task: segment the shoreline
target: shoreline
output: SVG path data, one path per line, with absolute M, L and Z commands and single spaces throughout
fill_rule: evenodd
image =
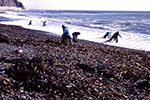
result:
M 0 6 L 0 11 L 22 11 L 24 9 L 17 7 L 10 7 L 4 6 Z
M 98 44 L 106 46 L 110 46 L 111 47 L 124 49 L 135 50 L 145 52 L 150 52 L 150 51 L 137 49 L 129 48 L 125 47 L 115 46 L 107 44 L 105 44 L 101 43 L 88 40 L 80 39 L 78 39 L 78 41 L 82 41 L 89 42 L 96 44 Z M 60 38 L 62 36 L 51 32 L 46 31 L 37 29 L 28 28 L 21 26 L 18 27 L 20 27 L 31 30 L 37 31 L 41 32 L 40 31 L 44 33 L 43 35 L 51 36 L 55 36 Z M 17 26 L 19 25 L 9 25 L 11 26 Z M 9 26 L 8 24 L 3 24 L 4 25 L 8 25 Z M 9 19 L 5 19 L 3 20 L 7 20 Z M 5 17 L 4 16 L 4 18 L 5 18 Z M 0 23 L 1 24 L 3 23 Z
M 64 45 L 60 42 L 62 38 L 52 35 L 47 35 L 46 32 L 28 29 L 26 29 L 20 26 L 10 25 L 6 25 L 0 24 L 0 78 L 1 78 L 0 82 L 1 84 L 0 89 L 1 99 L 27 99 L 25 100 L 33 99 L 40 99 L 44 100 L 51 99 L 108 99 L 148 99 L 150 96 L 149 85 L 150 87 L 150 52 L 146 51 L 130 49 L 119 47 L 111 46 L 84 40 L 80 40 L 72 45 Z
M 70 33 L 72 33 L 76 31 L 80 31 L 82 33 L 78 38 L 87 40 L 94 41 L 96 42 L 114 46 L 128 48 L 133 49 L 146 51 L 150 51 L 149 48 L 150 48 L 148 43 L 149 43 L 150 38 L 148 34 L 145 33 L 137 34 L 139 32 L 134 32 L 131 34 L 130 34 L 131 32 L 124 31 L 120 31 L 120 35 L 121 33 L 123 38 L 119 38 L 119 42 L 118 43 L 112 42 L 108 43 L 104 43 L 107 39 L 102 38 L 100 37 L 104 36 L 107 30 L 100 29 L 100 30 L 96 28 L 88 27 L 83 27 L 73 26 L 68 24 L 67 28 L 68 27 L 70 31 Z M 16 18 L 19 18 L 24 20 L 20 20 L 20 21 L 16 19 L 16 22 L 14 18 L 14 23 L 13 21 L 7 22 L 2 22 L 2 24 L 14 25 L 18 25 L 22 26 L 26 28 L 37 30 L 47 31 L 55 33 L 60 35 L 61 37 L 62 31 L 60 24 L 56 22 L 53 23 L 53 21 L 51 22 L 50 20 L 54 20 L 53 18 L 47 21 L 47 25 L 46 27 L 42 27 L 42 24 L 43 20 L 47 20 L 47 19 L 46 15 L 45 17 L 41 17 L 38 21 L 37 17 L 33 19 L 31 15 L 30 17 L 28 16 L 18 15 L 18 13 L 16 13 Z M 33 23 L 33 25 L 31 26 L 28 25 L 29 20 L 31 20 L 32 18 Z M 94 32 L 94 35 L 92 35 L 92 31 L 90 30 L 91 28 Z M 39 16 L 43 15 L 42 14 L 41 15 L 39 10 Z M 6 16 L 8 15 L 8 18 L 9 16 L 9 14 L 7 14 L 6 12 Z M 23 12 L 24 15 L 27 12 Z M 115 31 L 112 31 L 112 33 L 115 33 Z M 28 11 L 31 12 L 33 11 Z M 51 13 L 50 11 L 49 13 Z M 10 19 L 11 17 L 10 15 Z M 11 15 L 11 12 L 10 14 Z

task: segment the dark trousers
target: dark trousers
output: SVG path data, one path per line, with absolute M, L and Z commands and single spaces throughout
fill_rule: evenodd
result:
M 62 41 L 60 42 L 66 45 L 67 45 L 67 40 L 69 40 L 70 44 L 72 44 L 71 39 L 71 37 L 69 36 L 67 36 L 63 34 L 62 37 Z

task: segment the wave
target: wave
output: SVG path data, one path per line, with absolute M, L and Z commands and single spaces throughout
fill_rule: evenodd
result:
M 150 19 L 146 16 L 150 16 L 150 15 L 145 12 L 144 11 L 144 15 L 140 15 L 139 13 L 139 16 L 134 16 L 136 12 L 127 12 L 123 13 L 119 12 L 106 12 L 108 11 L 103 12 L 95 11 L 96 12 L 88 11 L 59 11 L 44 11 L 39 10 L 33 11 L 34 10 L 30 11 L 12 12 L 0 13 L 0 15 L 1 23 L 6 24 L 13 25 L 17 25 L 32 29 L 41 30 L 49 32 L 52 32 L 60 36 L 63 34 L 61 26 L 64 24 L 69 28 L 70 33 L 72 33 L 78 31 L 82 34 L 79 37 L 79 39 L 82 39 L 96 42 L 100 43 L 104 43 L 107 39 L 103 39 L 102 37 L 104 36 L 106 32 L 110 31 L 114 33 L 119 30 L 122 37 L 123 38 L 119 38 L 119 42 L 117 43 L 112 42 L 110 43 L 106 43 L 104 44 L 128 48 L 136 49 L 141 50 L 150 51 L 150 44 L 149 46 L 150 40 L 150 35 L 149 30 L 150 32 L 150 24 L 149 26 Z M 44 27 L 42 26 L 44 21 L 46 21 L 47 26 Z M 28 24 L 31 19 L 32 21 L 32 25 L 28 25 Z M 7 20 L 3 20 L 1 19 L 6 19 Z M 9 20 L 9 19 L 13 19 L 14 20 Z M 131 17 L 128 16 L 132 15 L 131 16 Z M 141 17 L 141 16 L 142 16 L 142 20 Z

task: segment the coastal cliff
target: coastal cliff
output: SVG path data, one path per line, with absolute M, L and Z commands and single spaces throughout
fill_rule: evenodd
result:
M 20 2 L 17 0 L 0 0 L 0 7 L 17 7 L 18 8 L 25 9 L 24 5 Z

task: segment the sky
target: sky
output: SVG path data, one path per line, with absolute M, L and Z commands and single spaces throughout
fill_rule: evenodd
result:
M 24 5 L 26 9 L 42 9 L 59 10 L 117 10 L 121 11 L 119 10 L 137 11 L 150 11 L 150 0 L 19 0 L 17 1 L 21 1 Z

